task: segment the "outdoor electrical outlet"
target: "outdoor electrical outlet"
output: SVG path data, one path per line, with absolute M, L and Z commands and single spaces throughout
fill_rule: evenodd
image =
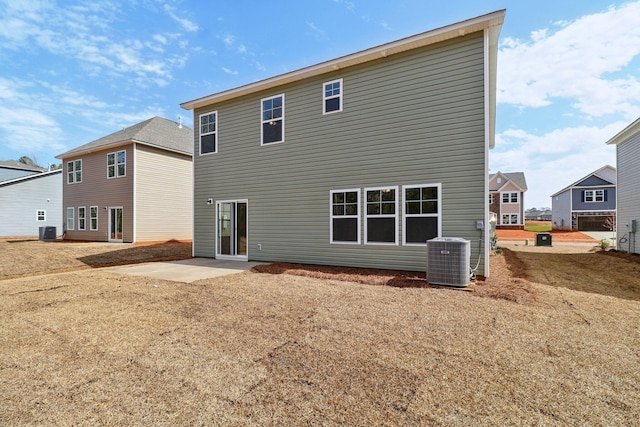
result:
M 483 220 L 476 220 L 476 229 L 481 230 L 485 227 L 484 226 Z
M 262 244 L 257 244 L 257 250 L 260 251 L 262 250 Z

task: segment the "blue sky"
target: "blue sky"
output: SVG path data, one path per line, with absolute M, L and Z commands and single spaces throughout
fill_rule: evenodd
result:
M 640 1 L 569 0 L 553 1 L 489 0 L 384 0 L 231 1 L 143 0 L 121 1 L 0 0 L 0 160 L 16 159 L 25 154 L 42 164 L 59 163 L 55 155 L 156 115 L 192 125 L 191 112 L 180 109 L 180 103 L 501 9 L 507 10 L 499 44 L 496 148 L 490 152 L 491 172 L 524 171 L 529 189 L 525 196 L 526 208 L 551 206 L 550 195 L 608 163 L 615 166 L 615 149 L 604 143 L 640 115 Z

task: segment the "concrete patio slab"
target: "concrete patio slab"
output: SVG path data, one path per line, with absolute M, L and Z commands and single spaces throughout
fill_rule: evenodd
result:
M 153 262 L 113 267 L 108 268 L 107 270 L 115 273 L 150 277 L 158 279 L 189 283 L 199 280 L 227 275 L 234 274 L 250 270 L 253 266 L 265 263 L 222 260 L 207 258 L 193 258 L 185 260 L 165 262 Z

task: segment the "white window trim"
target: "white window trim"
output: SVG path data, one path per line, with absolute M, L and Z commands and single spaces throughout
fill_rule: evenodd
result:
M 67 231 L 73 231 L 75 228 L 75 208 L 73 207 L 67 207 L 66 219 Z M 71 211 L 71 217 L 69 214 Z
M 518 204 L 520 198 L 518 192 L 506 191 L 508 192 L 501 192 L 500 195 L 501 199 L 501 204 Z M 516 196 L 516 200 L 514 203 L 512 200 L 512 195 L 515 194 Z M 504 201 L 504 195 L 508 195 L 508 201 Z
M 398 223 L 399 201 L 399 186 L 384 186 L 382 187 L 376 187 L 364 188 L 363 203 L 363 214 L 365 219 L 364 226 L 364 243 L 370 245 L 384 245 L 386 246 L 399 244 L 399 235 L 398 237 L 399 230 Z M 393 215 L 387 214 L 375 214 L 369 215 L 367 207 L 368 202 L 367 199 L 367 191 L 375 191 L 384 190 L 389 189 L 395 191 L 395 210 Z M 394 242 L 368 242 L 368 221 L 369 217 L 374 218 L 394 218 L 394 233 L 395 237 Z
M 405 185 L 401 187 L 402 217 L 402 244 L 405 246 L 426 246 L 426 243 L 406 243 L 406 231 L 407 227 L 406 222 L 406 217 L 437 217 L 438 221 L 437 230 L 437 237 L 442 237 L 442 183 L 431 183 L 429 184 L 425 184 Z M 437 214 L 415 214 L 407 215 L 406 210 L 405 190 L 411 188 L 421 188 L 424 187 L 437 187 L 438 191 L 437 210 Z
M 198 148 L 200 156 L 204 156 L 218 153 L 219 138 L 218 137 L 218 110 L 207 112 L 199 115 L 198 123 L 199 127 L 199 133 Z M 212 114 L 215 114 L 215 131 L 206 133 L 201 133 L 202 125 L 201 121 L 203 116 L 208 116 Z M 215 135 L 215 146 L 214 151 L 205 153 L 202 152 L 202 139 L 201 141 L 202 136 L 213 135 L 211 134 Z M 261 110 L 262 108 L 262 102 L 261 104 Z
M 99 208 L 98 206 L 90 206 L 89 211 L 90 215 L 89 216 L 89 221 L 90 227 L 89 227 L 91 231 L 97 231 L 98 229 Z M 96 226 L 94 229 L 91 213 L 93 208 L 95 208 L 96 215 L 95 218 Z
M 361 192 L 359 188 L 354 189 L 345 189 L 331 190 L 329 196 L 329 205 L 330 217 L 329 226 L 329 242 L 332 244 L 336 244 L 357 245 L 361 244 Z M 333 222 L 334 218 L 340 219 L 343 218 L 353 218 L 354 216 L 357 220 L 357 239 L 355 242 L 339 241 L 333 241 Z M 333 193 L 346 193 L 349 192 L 357 192 L 357 215 L 338 215 L 334 216 L 333 211 Z
M 82 181 L 82 159 L 76 159 L 71 161 L 67 161 L 67 184 L 81 183 Z M 80 162 L 80 180 L 76 180 L 76 174 L 77 170 L 75 166 L 75 162 Z M 70 163 L 72 165 L 72 169 L 70 173 L 69 167 Z
M 119 151 L 108 153 L 107 156 L 107 178 L 110 179 L 118 178 L 126 176 L 126 150 L 117 150 Z M 124 165 L 124 174 L 122 175 L 119 174 L 119 169 L 118 167 L 120 163 L 118 161 L 118 153 L 124 153 L 124 162 L 121 163 Z M 114 155 L 114 163 L 113 165 L 109 165 L 109 155 Z M 114 176 L 109 176 L 109 166 L 113 166 L 114 170 Z
M 78 223 L 78 231 L 86 231 L 86 208 L 85 206 L 81 206 L 79 207 L 78 208 L 78 213 L 77 217 Z M 84 213 L 84 217 L 79 216 L 82 209 Z M 84 223 L 84 226 L 81 226 L 81 219 Z
M 285 142 L 285 94 L 283 93 L 281 94 L 272 96 L 261 99 L 260 104 L 260 126 L 261 146 L 267 146 L 276 145 Z M 264 111 L 263 110 L 263 102 L 272 99 L 279 98 L 277 97 L 282 97 L 282 116 L 280 119 L 282 122 L 282 140 L 278 141 L 269 142 L 265 143 L 264 140 L 263 124 L 271 120 L 263 120 Z
M 40 210 L 36 210 L 36 221 L 41 222 L 46 222 L 46 210 L 44 210 L 38 209 Z M 39 214 L 42 213 L 42 215 Z M 39 218 L 42 217 L 42 219 Z
M 331 114 L 336 113 L 343 111 L 344 91 L 343 78 L 334 80 L 322 83 L 322 93 L 323 97 L 322 104 L 323 115 Z M 326 91 L 325 87 L 326 85 L 335 83 L 340 82 L 340 94 L 327 97 L 326 95 Z M 330 111 L 326 111 L 326 101 L 330 99 L 334 99 L 335 98 L 339 98 L 339 103 L 340 107 L 338 110 Z
M 516 213 L 505 213 L 501 214 L 501 225 L 520 225 L 520 215 Z M 512 216 L 516 216 L 516 222 L 514 223 L 511 222 L 511 218 Z M 507 217 L 507 221 L 506 222 L 504 221 L 505 217 Z
M 587 203 L 601 203 L 605 201 L 604 198 L 605 191 L 604 189 L 600 189 L 598 190 L 583 190 L 585 191 L 584 196 L 584 202 Z M 589 197 L 591 198 L 591 200 L 586 199 Z M 589 196 L 588 195 L 589 193 L 591 195 Z

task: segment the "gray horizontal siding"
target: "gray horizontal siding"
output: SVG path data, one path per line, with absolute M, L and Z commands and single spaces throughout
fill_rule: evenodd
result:
M 217 110 L 219 115 L 218 154 L 195 157 L 195 225 L 194 248 L 197 256 L 214 256 L 214 207 L 205 205 L 206 199 L 249 199 L 249 259 L 425 270 L 425 247 L 329 244 L 329 190 L 435 183 L 442 183 L 443 235 L 464 237 L 473 241 L 473 265 L 477 260 L 480 234 L 475 228 L 475 219 L 484 219 L 484 188 L 485 176 L 483 40 L 480 33 L 352 68 L 195 111 L 196 123 L 200 113 Z M 285 93 L 285 143 L 260 147 L 260 98 Z M 344 111 L 322 116 L 322 82 L 344 78 Z M 199 130 L 195 125 L 196 154 Z M 259 242 L 263 251 L 255 249 Z
M 629 234 L 628 224 L 635 219 L 640 228 L 640 197 L 638 197 L 638 188 L 640 184 L 640 169 L 638 166 L 640 163 L 640 132 L 628 140 L 617 145 L 617 234 L 618 238 L 627 237 L 627 242 L 620 244 L 620 249 L 634 253 L 640 253 L 640 244 L 637 240 L 640 233 Z
M 0 186 L 0 236 L 4 237 L 27 236 L 39 236 L 39 227 L 54 226 L 58 235 L 62 235 L 62 173 L 54 173 L 6 185 Z M 37 210 L 44 210 L 46 214 L 45 221 L 38 221 L 36 215 Z

